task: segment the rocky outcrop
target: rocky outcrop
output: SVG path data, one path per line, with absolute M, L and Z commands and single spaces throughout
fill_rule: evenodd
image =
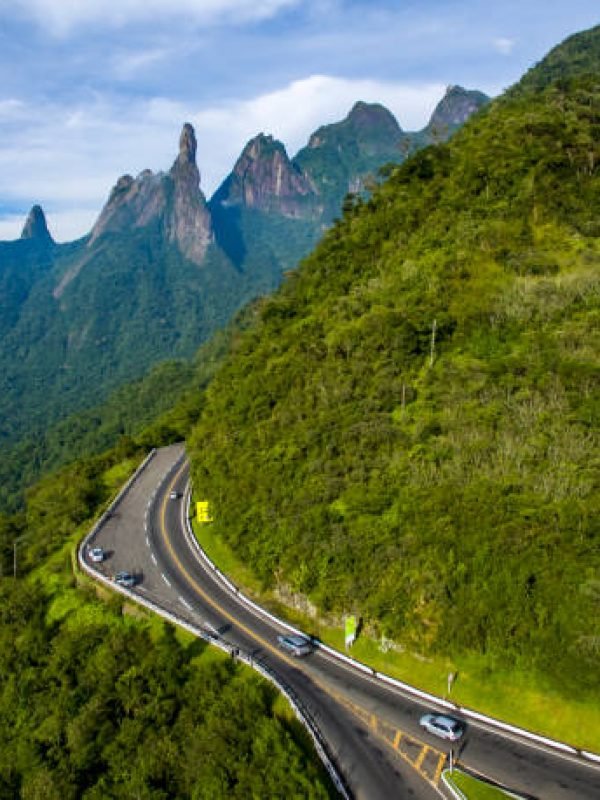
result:
M 102 234 L 123 232 L 135 228 L 142 228 L 154 223 L 161 226 L 167 239 L 176 244 L 186 257 L 198 264 L 202 263 L 208 245 L 212 239 L 211 221 L 205 198 L 200 189 L 200 175 L 196 162 L 197 145 L 193 127 L 186 122 L 180 136 L 179 153 L 169 173 L 154 173 L 150 170 L 145 170 L 134 179 L 131 175 L 123 175 L 117 182 L 91 233 L 88 248 L 93 246 Z
M 211 204 L 219 204 L 225 207 L 239 206 L 282 215 L 289 218 L 313 218 L 321 213 L 316 190 L 313 183 L 300 167 L 290 160 L 283 144 L 272 137 L 261 133 L 248 142 L 237 161 L 232 172 L 213 196 Z
M 179 154 L 168 175 L 171 182 L 171 201 L 165 219 L 165 228 L 169 240 L 177 244 L 182 253 L 188 258 L 198 264 L 202 263 L 207 248 L 213 237 L 211 218 L 204 196 L 200 189 L 200 175 L 196 161 L 197 142 L 192 124 L 186 123 L 183 127 L 179 143 Z
M 489 97 L 482 92 L 471 90 L 467 90 L 460 86 L 452 85 L 447 87 L 446 93 L 435 109 L 426 129 L 430 133 L 435 134 L 439 139 L 444 139 L 467 121 L 467 119 L 490 101 Z
M 34 240 L 43 243 L 54 243 L 47 226 L 46 219 L 42 208 L 38 205 L 34 205 L 30 210 L 21 234 L 21 240 Z

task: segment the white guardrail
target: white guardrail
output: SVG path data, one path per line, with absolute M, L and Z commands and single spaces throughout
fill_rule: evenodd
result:
M 332 758 L 329 754 L 326 743 L 310 713 L 291 688 L 287 685 L 265 665 L 243 652 L 237 647 L 227 642 L 211 631 L 206 630 L 185 620 L 126 588 L 118 585 L 89 565 L 85 558 L 85 553 L 108 518 L 136 480 L 156 454 L 154 448 L 123 487 L 80 544 L 78 550 L 78 561 L 81 568 L 90 577 L 167 620 L 210 644 L 214 645 L 254 669 L 277 688 L 286 698 L 290 704 L 296 717 L 310 735 L 320 759 L 340 795 L 346 800 L 351 800 L 351 796 Z M 188 523 L 186 530 L 190 529 L 188 515 L 190 494 L 188 489 L 186 493 L 186 516 Z M 237 594 L 237 589 L 212 565 L 229 588 Z M 165 478 L 179 465 L 181 459 L 169 469 Z
M 559 752 L 600 764 L 600 754 L 576 748 L 567 744 L 532 732 L 480 713 L 419 689 L 378 671 L 324 644 L 314 637 L 312 640 L 320 650 L 360 671 L 409 695 L 437 706 L 457 712 L 466 717 L 485 724 L 500 731 L 518 736 L 527 742 L 544 746 Z M 189 511 L 191 496 L 191 488 L 189 484 L 186 490 L 185 515 L 185 529 L 189 541 L 205 564 L 238 599 L 265 618 L 291 632 L 307 636 L 304 632 L 268 612 L 245 595 L 220 571 L 203 550 L 191 529 Z

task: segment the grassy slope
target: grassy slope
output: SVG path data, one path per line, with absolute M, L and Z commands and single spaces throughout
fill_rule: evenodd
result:
M 214 529 L 267 586 L 306 595 L 331 617 L 354 609 L 374 634 L 384 633 L 426 656 L 476 657 L 488 671 L 517 671 L 562 696 L 598 706 L 597 652 L 600 569 L 597 544 L 598 290 L 600 182 L 596 167 L 600 159 L 600 28 L 584 37 L 584 56 L 553 85 L 532 78 L 478 116 L 448 145 L 427 149 L 399 168 L 371 200 L 348 214 L 276 296 L 264 303 L 258 324 L 247 333 L 209 388 L 205 409 L 191 442 L 195 482 L 216 510 Z

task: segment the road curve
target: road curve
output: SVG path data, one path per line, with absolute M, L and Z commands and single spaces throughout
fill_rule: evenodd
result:
M 189 478 L 182 446 L 159 449 L 93 536 L 93 543 L 102 546 L 110 556 L 102 565 L 91 565 L 106 576 L 127 569 L 142 577 L 133 593 L 150 600 L 167 612 L 210 631 L 273 671 L 299 697 L 318 726 L 330 753 L 344 777 L 351 794 L 359 800 L 391 800 L 395 798 L 435 798 L 441 795 L 440 775 L 447 753 L 446 744 L 422 733 L 417 720 L 429 708 L 365 673 L 355 670 L 319 651 L 302 660 L 292 659 L 276 648 L 276 636 L 282 629 L 241 602 L 200 559 L 187 534 L 183 499 L 169 500 L 171 490 L 183 495 Z M 464 765 L 526 796 L 548 800 L 596 800 L 600 795 L 600 771 L 595 766 L 551 752 L 470 722 L 465 740 L 456 755 Z

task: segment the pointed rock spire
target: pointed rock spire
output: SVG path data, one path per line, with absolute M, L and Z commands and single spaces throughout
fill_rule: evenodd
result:
M 35 240 L 48 242 L 52 242 L 53 240 L 47 226 L 46 219 L 42 208 L 38 205 L 34 205 L 30 210 L 21 234 L 21 239 L 30 240 Z
M 200 189 L 200 175 L 196 162 L 197 143 L 194 129 L 191 124 L 185 122 L 179 140 L 179 153 L 168 173 L 145 170 L 134 179 L 131 175 L 122 175 L 114 188 L 92 231 L 87 247 L 92 247 L 100 235 L 110 232 L 120 233 L 154 224 L 160 225 L 168 241 L 175 243 L 186 257 L 198 264 L 202 263 L 207 247 L 213 239 L 212 224 L 205 198 Z
M 179 145 L 179 152 L 178 161 L 184 163 L 189 163 L 196 164 L 196 159 L 197 143 L 194 128 L 190 123 L 185 123 L 180 136 Z

